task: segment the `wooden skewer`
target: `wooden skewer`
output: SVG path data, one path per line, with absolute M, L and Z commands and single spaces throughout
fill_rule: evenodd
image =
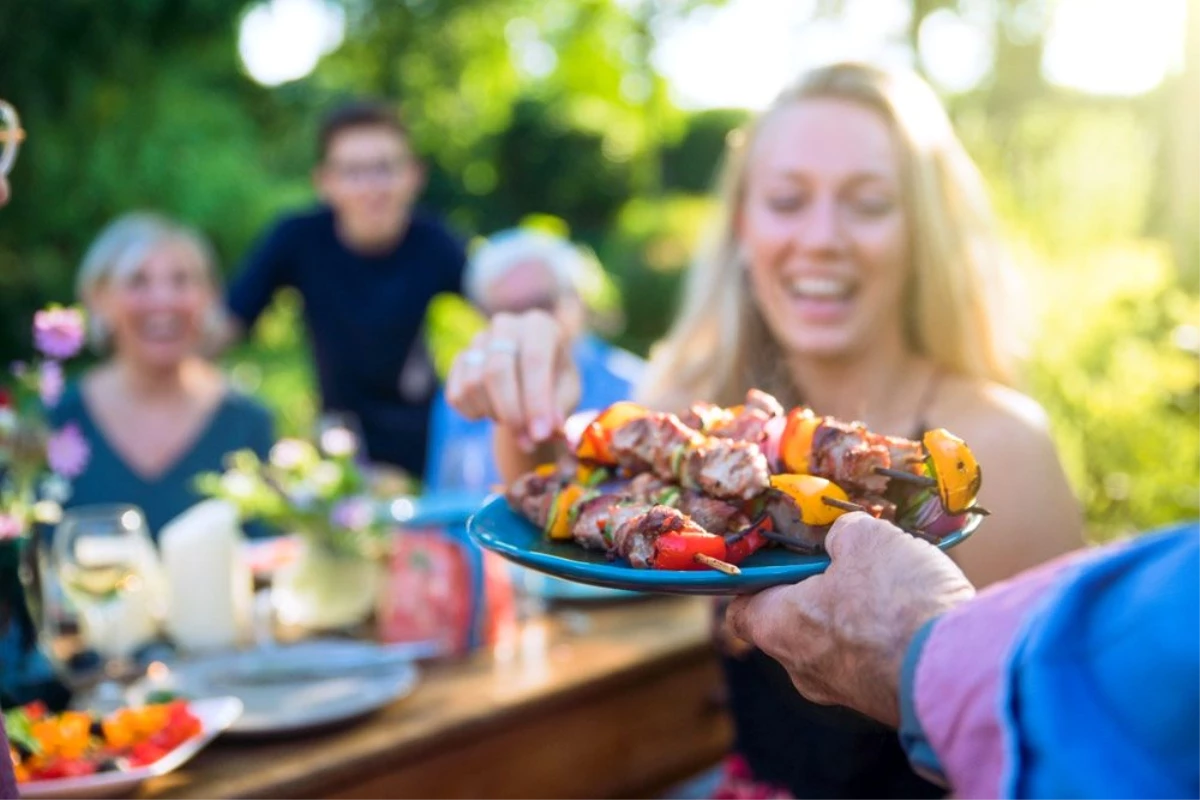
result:
M 0 131 L 0 141 L 6 141 L 10 140 L 19 143 L 25 138 L 25 130 L 18 128 L 11 131 Z
M 759 530 L 760 532 L 764 530 L 764 523 L 769 515 L 764 512 L 751 521 L 749 525 L 737 531 L 723 535 L 727 546 L 734 544 L 749 535 L 752 531 Z
M 921 529 L 902 529 L 907 533 L 935 545 L 939 543 L 939 538 Z
M 752 524 L 736 532 L 728 534 L 724 537 L 727 546 L 734 544 L 744 538 L 756 527 Z
M 826 496 L 821 497 L 822 502 L 829 506 L 852 512 L 858 511 L 870 513 L 867 508 L 858 504 L 844 501 Z
M 924 487 L 932 487 L 937 485 L 937 480 L 929 476 L 917 475 L 910 472 L 881 467 L 877 467 L 873 470 L 878 474 Z
M 784 546 L 788 549 L 807 555 L 811 555 L 819 551 L 819 548 L 808 544 L 796 538 L 783 534 L 771 531 L 764 531 L 761 535 L 768 540 Z
M 727 575 L 735 576 L 741 574 L 741 570 L 737 566 L 702 553 L 698 553 L 693 556 L 695 561 Z

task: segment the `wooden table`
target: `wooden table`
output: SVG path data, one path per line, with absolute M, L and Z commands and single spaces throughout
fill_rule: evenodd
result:
M 356 725 L 303 738 L 263 742 L 219 740 L 181 770 L 144 784 L 139 796 L 148 798 L 321 797 L 337 798 L 440 797 L 550 797 L 565 798 L 650 796 L 716 762 L 729 745 L 730 729 L 720 701 L 720 672 L 709 645 L 709 600 L 697 598 L 653 598 L 600 607 L 575 607 L 523 625 L 493 650 L 460 663 L 430 666 L 413 696 Z

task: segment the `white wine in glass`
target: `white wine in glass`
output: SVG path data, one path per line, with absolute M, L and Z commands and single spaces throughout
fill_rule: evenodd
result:
M 77 687 L 99 680 L 128 678 L 137 672 L 132 658 L 139 648 L 156 638 L 162 621 L 164 597 L 161 566 L 142 514 L 136 507 L 124 505 L 84 506 L 68 511 L 55 530 L 48 556 L 48 565 L 53 577 L 43 585 L 43 635 L 65 681 Z

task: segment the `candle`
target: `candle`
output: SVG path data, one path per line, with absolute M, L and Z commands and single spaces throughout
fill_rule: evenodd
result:
M 205 500 L 166 524 L 160 536 L 160 547 L 167 584 L 166 630 L 178 646 L 186 650 L 199 651 L 233 647 L 248 633 L 253 584 L 248 566 L 241 558 L 243 536 L 233 505 L 221 500 Z

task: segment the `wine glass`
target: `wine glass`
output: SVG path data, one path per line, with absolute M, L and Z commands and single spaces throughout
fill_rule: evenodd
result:
M 14 106 L 0 99 L 0 177 L 6 176 L 11 170 L 16 160 L 20 143 L 24 137 L 24 132 L 20 125 L 20 121 Z
M 163 572 L 142 512 L 132 505 L 82 506 L 65 513 L 54 533 L 51 544 L 45 554 L 48 579 L 43 584 L 43 633 L 51 658 L 59 667 L 62 678 L 74 689 L 96 688 L 96 698 L 107 699 L 120 692 L 116 682 L 132 679 L 138 674 L 134 653 L 157 637 L 164 616 L 166 592 Z

